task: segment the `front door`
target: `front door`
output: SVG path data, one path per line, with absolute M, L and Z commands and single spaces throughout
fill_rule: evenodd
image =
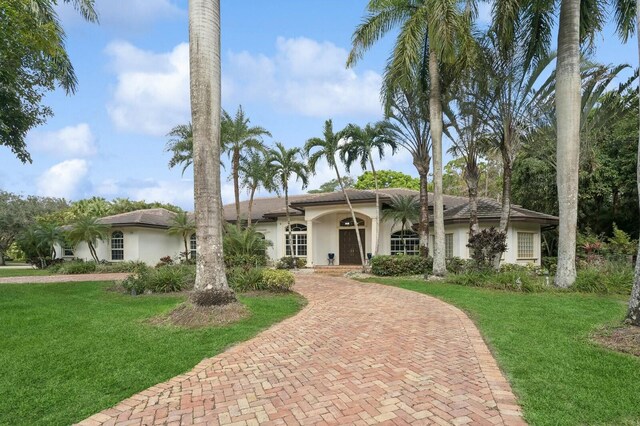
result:
M 357 237 L 354 229 L 341 229 L 339 232 L 339 265 L 358 265 L 362 263 L 361 260 Z M 365 245 L 365 229 L 359 229 L 361 240 L 364 248 Z

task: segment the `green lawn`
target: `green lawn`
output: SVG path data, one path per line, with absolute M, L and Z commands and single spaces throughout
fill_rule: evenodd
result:
M 145 323 L 145 319 L 170 310 L 185 297 L 159 295 L 135 297 L 104 291 L 111 283 L 91 283 L 0 285 L 0 424 L 56 425 L 72 423 L 113 405 L 139 391 L 189 370 L 204 358 L 215 355 L 234 343 L 246 340 L 270 325 L 296 313 L 305 302 L 298 294 L 240 297 L 252 312 L 252 316 L 231 326 L 194 330 L 152 326 Z
M 38 276 L 53 275 L 52 273 L 46 270 L 29 268 L 30 269 L 16 269 L 12 268 L 0 267 L 0 278 L 5 277 L 10 277 L 33 276 Z
M 526 420 L 534 425 L 623 424 L 640 424 L 640 358 L 617 353 L 600 347 L 590 342 L 588 335 L 600 326 L 621 321 L 625 313 L 627 299 L 620 297 L 549 293 L 528 294 L 499 291 L 412 280 L 394 279 L 375 279 L 374 281 L 392 285 L 438 297 L 466 311 L 478 326 L 508 378 L 523 407 Z

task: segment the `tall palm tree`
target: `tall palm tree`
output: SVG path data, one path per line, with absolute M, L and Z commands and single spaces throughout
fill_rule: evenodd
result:
M 188 262 L 191 250 L 189 248 L 189 243 L 191 236 L 196 230 L 195 224 L 189 214 L 184 211 L 179 211 L 171 220 L 171 225 L 167 232 L 171 235 L 178 235 L 183 238 L 185 258 Z
M 412 79 L 401 86 L 387 87 L 385 95 L 385 107 L 388 120 L 388 129 L 398 145 L 404 148 L 411 154 L 413 164 L 417 171 L 420 179 L 419 194 L 420 209 L 419 232 L 420 256 L 429 257 L 429 204 L 428 181 L 431 159 L 431 140 L 429 128 L 429 114 L 428 101 L 418 79 Z
M 378 232 L 374 246 L 374 256 L 378 253 L 379 249 L 380 233 L 380 212 L 379 189 L 377 175 L 374 163 L 374 156 L 377 151 L 377 159 L 382 159 L 385 154 L 385 149 L 390 148 L 393 155 L 397 150 L 397 144 L 391 136 L 387 122 L 378 122 L 373 124 L 368 124 L 363 128 L 354 124 L 350 124 L 343 130 L 342 135 L 347 141 L 340 151 L 340 154 L 348 173 L 354 162 L 359 161 L 361 168 L 365 171 L 369 166 L 372 172 L 375 186 L 376 210 L 376 215 L 375 219 Z
M 222 124 L 222 134 L 223 136 L 222 145 L 231 159 L 232 175 L 234 190 L 236 213 L 236 223 L 239 228 L 240 225 L 240 164 L 244 154 L 248 150 L 255 150 L 264 151 L 265 147 L 262 141 L 262 136 L 271 136 L 270 132 L 262 127 L 249 125 L 250 121 L 245 115 L 241 105 L 233 118 L 225 111 L 223 111 Z
M 639 239 L 638 252 L 636 259 L 634 282 L 628 308 L 627 316 L 627 320 L 635 326 L 640 326 L 640 241 Z M 640 57 L 640 1 L 636 1 L 636 27 L 638 43 L 638 52 Z M 639 138 L 637 160 L 637 180 L 638 194 L 640 194 L 640 131 L 639 134 Z M 640 86 L 639 88 L 639 103 L 640 101 Z M 640 196 L 639 198 L 639 208 L 640 206 Z
M 495 28 L 498 35 L 501 50 L 508 51 L 516 44 L 515 39 L 522 45 L 526 64 L 534 64 L 548 53 L 555 13 L 559 2 L 560 16 L 558 25 L 555 101 L 557 120 L 557 138 L 556 151 L 559 218 L 558 268 L 555 280 L 555 286 L 566 288 L 574 283 L 576 275 L 575 267 L 580 139 L 581 90 L 580 69 L 581 46 L 592 47 L 595 35 L 603 28 L 609 15 L 606 7 L 613 6 L 617 30 L 622 39 L 626 40 L 634 30 L 633 9 L 629 0 L 614 0 L 610 2 L 588 2 L 581 8 L 581 0 L 559 0 L 546 2 L 511 0 L 497 0 L 493 9 Z
M 307 165 L 301 158 L 301 149 L 296 147 L 288 149 L 280 142 L 276 142 L 275 147 L 268 150 L 267 155 L 266 162 L 271 170 L 274 184 L 283 190 L 285 197 L 285 211 L 287 222 L 288 236 L 290 256 L 294 258 L 291 224 L 289 206 L 289 182 L 293 177 L 297 181 L 301 181 L 303 189 L 307 187 L 308 181 L 309 169 Z
M 171 152 L 172 156 L 169 162 L 169 169 L 182 164 L 182 174 L 183 176 L 188 167 L 193 164 L 193 134 L 192 123 L 187 123 L 189 124 L 178 125 L 171 129 L 171 130 L 167 135 L 170 139 L 165 148 L 165 152 Z
M 415 196 L 407 195 L 397 195 L 392 197 L 392 198 L 389 208 L 383 210 L 382 215 L 383 219 L 392 221 L 394 226 L 400 223 L 401 225 L 401 235 L 404 254 L 406 254 L 405 235 L 405 231 L 408 224 L 410 226 L 420 218 L 420 205 Z
M 48 223 L 46 222 L 37 224 L 35 228 L 35 236 L 41 241 L 41 245 L 48 248 L 51 259 L 55 259 L 57 254 L 55 248 L 56 244 L 60 244 L 63 245 L 65 241 L 63 229 L 55 223 Z
M 223 251 L 222 209 L 220 172 L 221 132 L 221 70 L 220 47 L 220 0 L 190 0 L 189 5 L 190 65 L 190 86 L 193 138 L 194 191 L 197 253 L 196 266 L 196 277 L 192 299 L 194 303 L 204 305 L 223 304 L 236 300 L 233 291 L 229 288 L 226 278 Z
M 336 159 L 340 154 L 341 149 L 340 142 L 343 138 L 341 133 L 334 133 L 331 119 L 325 121 L 323 138 L 311 138 L 307 140 L 304 147 L 305 153 L 308 157 L 310 170 L 315 173 L 318 161 L 324 159 L 330 167 L 334 170 L 342 192 L 351 214 L 354 225 L 363 271 L 366 269 L 366 260 L 364 256 L 364 249 L 361 239 L 357 220 L 352 205 L 345 188 L 344 183 L 341 177 Z
M 67 238 L 72 245 L 76 246 L 80 243 L 86 243 L 89 249 L 91 255 L 94 261 L 99 262 L 99 259 L 95 247 L 98 240 L 103 241 L 107 238 L 107 232 L 110 226 L 99 223 L 97 218 L 93 216 L 83 216 L 78 218 L 71 224 L 70 228 L 67 232 Z
M 249 228 L 252 223 L 252 213 L 254 198 L 256 191 L 262 188 L 268 191 L 275 190 L 270 168 L 266 162 L 266 156 L 258 151 L 251 151 L 240 165 L 239 170 L 241 181 L 241 185 L 249 191 L 248 211 L 247 224 Z
M 464 59 L 464 54 L 456 59 L 456 52 L 460 46 L 466 46 L 471 37 L 471 19 L 476 9 L 470 1 L 463 5 L 457 2 L 448 0 L 389 0 L 385 1 L 371 0 L 367 6 L 368 14 L 364 20 L 356 29 L 352 38 L 352 48 L 347 61 L 348 66 L 353 65 L 372 45 L 393 28 L 401 27 L 385 75 L 385 81 L 398 83 L 411 77 L 411 69 L 420 63 L 424 75 L 429 75 L 429 98 L 430 128 L 433 154 L 434 194 L 434 217 L 435 239 L 433 273 L 441 276 L 446 273 L 442 183 L 442 162 L 443 106 L 441 84 L 441 68 L 444 63 L 450 63 Z

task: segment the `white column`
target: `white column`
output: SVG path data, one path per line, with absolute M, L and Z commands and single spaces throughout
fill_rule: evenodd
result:
M 371 240 L 372 238 L 371 244 L 371 248 L 370 252 L 374 255 L 376 254 L 376 245 L 378 238 L 378 236 L 380 231 L 378 228 L 378 224 L 376 218 L 372 218 L 371 223 Z M 366 252 L 365 255 L 366 257 Z
M 306 220 L 307 228 L 307 267 L 313 267 L 313 249 L 314 245 L 313 230 L 313 220 Z

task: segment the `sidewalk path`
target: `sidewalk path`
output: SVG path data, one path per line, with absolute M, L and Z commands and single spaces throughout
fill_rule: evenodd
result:
M 250 425 L 342 424 L 357 425 L 378 424 L 401 425 L 451 424 L 460 425 L 524 424 L 519 407 L 509 386 L 473 323 L 460 310 L 429 296 L 389 286 L 359 283 L 345 278 L 324 277 L 312 274 L 297 276 L 296 290 L 306 297 L 310 303 L 299 314 L 275 326 L 252 339 L 200 363 L 191 371 L 139 393 L 111 408 L 84 420 L 83 425 L 217 424 Z

